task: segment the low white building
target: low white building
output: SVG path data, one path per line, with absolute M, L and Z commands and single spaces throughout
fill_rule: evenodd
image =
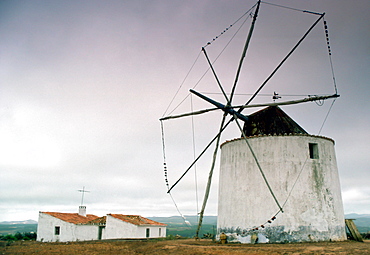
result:
M 105 239 L 134 238 L 160 238 L 166 236 L 166 224 L 160 223 L 143 217 L 138 215 L 107 214 L 106 220 Z
M 39 213 L 39 217 L 37 233 L 37 241 L 46 242 L 60 242 L 75 241 L 100 240 L 104 239 L 157 238 L 166 237 L 166 224 L 161 223 L 136 215 L 109 214 L 106 216 L 100 217 L 90 214 L 86 214 L 86 206 L 79 206 L 79 213 L 40 212 Z

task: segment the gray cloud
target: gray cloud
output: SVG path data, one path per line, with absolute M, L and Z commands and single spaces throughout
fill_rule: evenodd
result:
M 37 211 L 76 211 L 82 195 L 77 191 L 84 186 L 92 192 L 86 194 L 85 200 L 89 213 L 102 214 L 113 212 L 141 214 L 145 216 L 176 215 L 177 211 L 166 191 L 163 174 L 160 124 L 158 120 L 164 112 L 202 47 L 253 5 L 255 1 L 149 1 L 76 1 L 50 2 L 33 0 L 29 1 L 1 1 L 0 6 L 0 67 L 0 180 L 0 220 L 37 219 Z M 369 197 L 367 160 L 369 136 L 366 129 L 370 124 L 367 112 L 369 108 L 367 78 L 369 62 L 369 24 L 367 14 L 369 3 L 364 0 L 353 2 L 332 0 L 320 1 L 298 1 L 282 0 L 277 3 L 297 8 L 326 12 L 333 54 L 332 58 L 340 97 L 336 102 L 321 134 L 334 138 L 346 212 L 370 213 L 368 206 Z M 280 9 L 275 13 L 272 6 L 263 5 L 237 92 L 247 94 L 255 90 L 316 18 Z M 314 32 L 261 93 L 272 94 L 275 90 L 282 94 L 332 93 L 333 89 L 324 36 L 321 27 Z M 165 123 L 169 178 L 172 183 L 181 175 L 193 158 L 191 123 L 189 119 Z M 246 25 L 216 63 L 215 67 L 226 90 L 230 90 L 246 32 Z M 322 108 L 312 104 L 289 107 L 283 109 L 310 133 L 317 134 L 331 102 L 327 101 Z M 194 118 L 196 152 L 200 151 L 216 133 L 221 117 L 219 112 Z M 183 214 L 197 214 L 194 183 L 194 169 L 189 173 L 173 194 Z M 207 65 L 202 55 L 176 98 L 174 105 L 179 103 L 207 69 Z M 211 151 L 197 166 L 200 202 L 209 170 Z M 196 88 L 202 92 L 219 92 L 214 79 L 209 72 Z M 217 182 L 218 174 L 216 170 L 210 201 L 206 213 L 217 214 Z M 209 54 L 214 60 L 231 33 L 221 37 L 209 49 Z M 240 136 L 235 126 L 225 131 L 224 140 Z M 190 97 L 174 113 L 190 111 Z M 210 107 L 194 97 L 193 104 L 195 109 Z M 244 103 L 248 96 L 236 96 L 235 103 Z M 259 97 L 256 102 L 270 100 L 270 97 Z M 215 99 L 224 100 L 218 95 L 212 95 Z

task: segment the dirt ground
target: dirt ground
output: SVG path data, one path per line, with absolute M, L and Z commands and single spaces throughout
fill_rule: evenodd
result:
M 78 242 L 58 243 L 42 243 L 34 241 L 18 241 L 8 245 L 3 244 L 0 248 L 0 254 L 77 254 L 82 255 L 87 254 L 91 255 L 96 254 L 123 254 L 127 255 L 136 254 L 150 254 L 157 255 L 167 254 L 184 255 L 207 254 L 271 254 L 346 254 L 370 254 L 370 239 L 363 242 L 348 241 L 342 242 L 295 243 L 285 244 L 229 244 L 223 245 L 214 243 L 209 240 L 204 240 L 196 241 L 192 239 L 183 239 L 179 240 L 153 240 L 131 241 L 126 240 Z

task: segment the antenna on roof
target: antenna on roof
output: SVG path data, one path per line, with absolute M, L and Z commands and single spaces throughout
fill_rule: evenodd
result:
M 84 185 L 82 190 L 78 190 L 79 192 L 83 192 L 82 193 L 81 205 L 83 205 L 84 193 L 89 192 L 91 192 L 86 190 L 85 191 L 85 187 Z

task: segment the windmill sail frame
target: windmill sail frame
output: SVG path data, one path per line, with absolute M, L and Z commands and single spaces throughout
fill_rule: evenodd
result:
M 250 104 L 263 88 L 293 53 L 312 30 L 324 17 L 325 13 L 320 13 L 308 11 L 302 11 L 311 14 L 318 15 L 318 18 L 311 26 L 295 45 L 270 74 L 246 103 L 243 105 L 232 106 L 232 101 L 235 94 L 236 87 L 249 44 L 251 39 L 261 2 L 261 0 L 259 0 L 256 5 L 256 10 L 253 16 L 253 18 L 243 50 L 237 70 L 236 76 L 232 88 L 230 96 L 228 97 L 221 84 L 214 68 L 210 60 L 204 46 L 202 50 L 219 87 L 226 100 L 226 105 L 222 104 L 211 99 L 193 90 L 189 91 L 216 106 L 215 108 L 211 108 L 175 115 L 162 117 L 160 120 L 162 122 L 166 120 L 175 119 L 190 116 L 198 115 L 213 111 L 220 110 L 224 111 L 219 130 L 217 134 L 174 184 L 170 188 L 169 185 L 167 193 L 170 193 L 172 190 L 204 154 L 216 140 L 216 144 L 204 197 L 202 208 L 199 214 L 200 216 L 198 226 L 196 233 L 196 238 L 199 238 L 199 234 L 210 190 L 213 172 L 217 155 L 221 134 L 232 121 L 236 122 L 248 147 L 253 154 L 253 150 L 249 143 L 241 125 L 239 124 L 238 119 L 245 121 L 248 121 L 248 116 L 243 115 L 241 112 L 247 108 L 271 106 L 288 105 L 298 104 L 308 102 L 325 100 L 338 97 L 340 96 L 336 93 L 332 95 L 318 96 L 309 96 L 303 99 L 261 104 Z M 255 161 L 259 168 L 263 178 L 281 212 L 283 211 L 283 209 L 270 186 L 259 164 L 257 157 L 255 157 Z M 227 114 L 231 116 L 227 122 L 226 120 Z M 165 170 L 167 179 L 167 170 Z M 236 111 L 233 109 L 239 109 Z M 168 182 L 166 178 L 167 186 Z

